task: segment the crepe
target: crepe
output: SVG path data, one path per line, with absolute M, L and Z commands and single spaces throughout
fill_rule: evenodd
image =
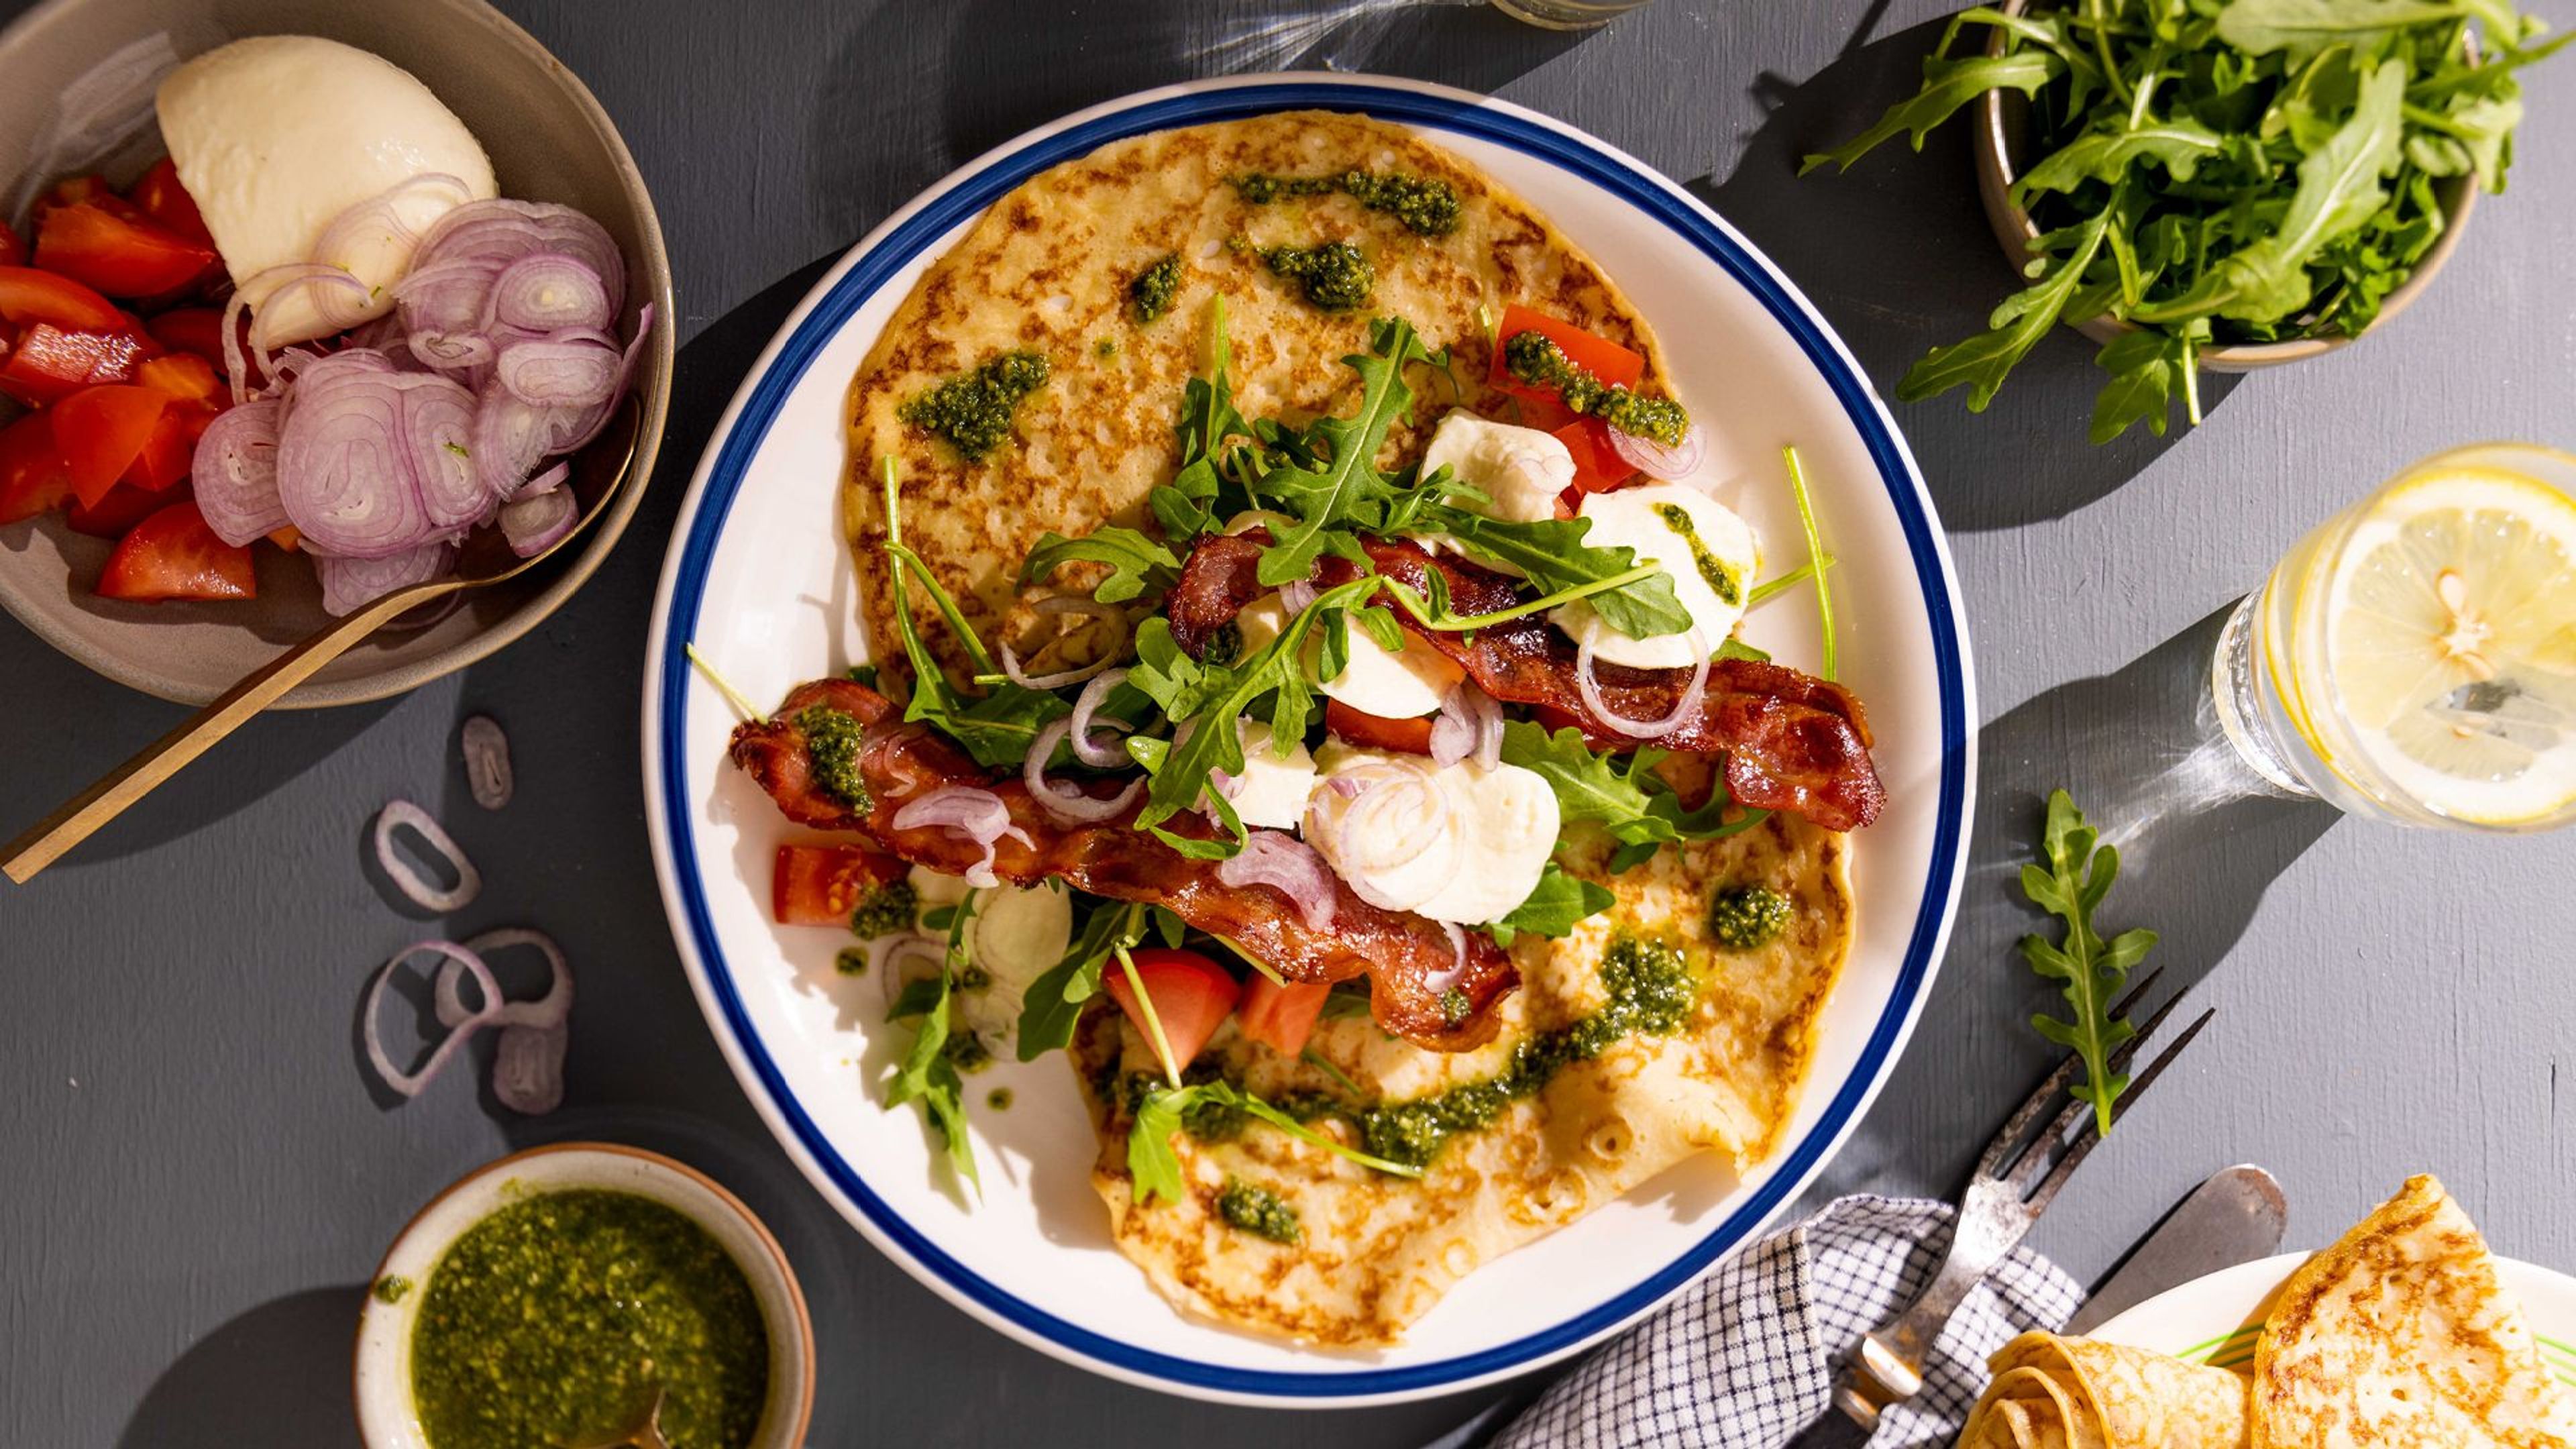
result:
M 1417 416 L 1391 430 L 1382 459 L 1418 457 L 1428 427 L 1454 402 L 1489 412 L 1487 320 L 1519 301 L 1645 354 L 1645 391 L 1664 375 L 1653 337 L 1611 283 L 1544 218 L 1462 160 L 1394 125 L 1336 112 L 1291 112 L 1132 137 L 1038 174 L 998 201 L 916 284 L 857 373 L 848 402 L 849 465 L 842 505 L 875 659 L 901 660 L 886 583 L 880 467 L 892 457 L 901 477 L 903 534 L 986 639 L 1011 642 L 1025 656 L 1055 631 L 1019 607 L 1018 568 L 1045 531 L 1081 536 L 1108 522 L 1141 525 L 1147 491 L 1170 480 L 1179 460 L 1174 430 L 1187 380 L 1203 370 L 1212 304 L 1224 300 L 1236 398 L 1246 416 L 1302 420 L 1353 406 L 1358 383 L 1335 359 L 1366 350 L 1371 316 L 1407 318 L 1430 348 L 1452 350 L 1452 369 L 1413 368 Z M 999 355 L 1023 348 L 1046 358 L 1050 379 L 1018 405 L 1011 439 L 976 461 L 897 416 L 904 402 Z M 1330 176 L 1350 169 L 1434 178 L 1454 186 L 1462 203 L 1455 230 L 1427 237 L 1341 193 L 1249 204 L 1227 182 L 1238 175 Z M 1256 249 L 1335 240 L 1357 244 L 1376 270 L 1368 305 L 1338 314 L 1321 311 L 1265 265 Z M 1128 311 L 1128 283 L 1167 254 L 1181 259 L 1182 279 L 1169 313 L 1141 324 Z M 918 590 L 911 601 L 925 636 L 953 671 L 961 659 Z M 1059 587 L 1091 584 L 1078 566 L 1058 575 Z
M 1962 1449 L 2238 1449 L 2248 1443 L 2245 1380 L 2229 1371 L 2110 1343 L 2034 1332 L 2015 1338 L 1989 1360 L 1995 1377 L 1971 1414 L 1959 1443 Z
M 2285 1285 L 2257 1345 L 2254 1368 L 2252 1443 L 2259 1449 L 2311 1449 L 2511 1446 L 2515 1449 L 2563 1449 L 2576 1434 L 2576 1419 L 2552 1380 L 2519 1308 L 2499 1284 L 2494 1262 L 2474 1224 L 2432 1176 L 2417 1176 L 2342 1240 L 2304 1264 Z
M 1377 1173 L 1256 1123 L 1226 1141 L 1174 1135 L 1188 1189 L 1184 1200 L 1137 1205 L 1126 1161 L 1129 1122 L 1117 1083 L 1153 1071 L 1153 1050 L 1118 1012 L 1095 1008 L 1073 1048 L 1103 1147 L 1093 1181 L 1110 1208 L 1116 1243 L 1175 1305 L 1230 1325 L 1334 1347 L 1391 1343 L 1475 1267 L 1599 1208 L 1692 1155 L 1714 1151 L 1741 1168 L 1768 1156 L 1794 1107 L 1812 1049 L 1816 1015 L 1831 992 L 1849 946 L 1852 912 L 1845 837 L 1783 814 L 1737 836 L 1664 852 L 1638 869 L 1612 877 L 1597 856 L 1578 872 L 1610 886 L 1618 902 L 1559 942 L 1524 936 L 1512 950 L 1525 987 L 1503 1005 L 1501 1038 L 1471 1053 L 1430 1053 L 1389 1038 L 1365 1020 L 1324 1020 L 1309 1048 L 1373 1100 L 1409 1101 L 1497 1075 L 1520 1041 L 1587 1016 L 1602 1003 L 1601 961 L 1623 938 L 1673 947 L 1692 967 L 1698 998 L 1684 1028 L 1672 1035 L 1633 1034 L 1599 1057 L 1567 1067 L 1484 1129 L 1452 1139 L 1420 1182 Z M 1792 899 L 1792 923 L 1774 942 L 1752 951 L 1723 950 L 1708 939 L 1705 916 L 1711 883 L 1768 885 Z M 1349 1097 L 1332 1075 L 1243 1039 L 1229 1024 L 1201 1058 L 1275 1102 L 1304 1092 Z M 1304 1228 L 1300 1243 L 1272 1243 L 1225 1222 L 1218 1207 L 1229 1182 L 1248 1182 L 1289 1202 Z M 1348 1124 L 1327 1117 L 1317 1127 L 1351 1141 Z

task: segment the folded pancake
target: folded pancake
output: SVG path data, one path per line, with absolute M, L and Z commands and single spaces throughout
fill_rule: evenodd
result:
M 1048 635 L 1019 604 L 1018 568 L 1044 531 L 1081 536 L 1108 522 L 1142 526 L 1146 494 L 1178 466 L 1174 426 L 1186 382 L 1201 370 L 1210 307 L 1221 296 L 1229 321 L 1235 398 L 1247 416 L 1301 420 L 1354 407 L 1358 383 L 1335 359 L 1367 350 L 1369 318 L 1399 315 L 1455 360 L 1449 372 L 1416 368 L 1417 417 L 1391 430 L 1383 461 L 1418 456 L 1428 429 L 1452 403 L 1489 411 L 1487 318 L 1518 301 L 1643 353 L 1645 391 L 1659 387 L 1665 371 L 1653 336 L 1616 288 L 1538 213 L 1462 160 L 1394 125 L 1343 113 L 1296 111 L 1127 138 L 1036 175 L 993 206 L 923 277 L 895 314 L 852 384 L 844 512 L 875 659 L 900 662 L 885 577 L 880 466 L 890 456 L 901 468 L 904 534 L 987 640 L 1023 646 Z M 1044 357 L 1049 380 L 1017 404 L 1012 438 L 976 461 L 897 416 L 906 401 L 1015 349 Z M 1455 229 L 1428 237 L 1338 191 L 1250 204 L 1228 182 L 1247 173 L 1306 178 L 1356 170 L 1447 181 L 1461 200 Z M 1264 264 L 1258 249 L 1348 240 L 1369 258 L 1376 280 L 1366 306 L 1323 312 Z M 1169 312 L 1142 324 L 1129 312 L 1129 283 L 1163 257 L 1177 257 L 1181 273 Z M 918 590 L 911 601 L 924 635 L 954 672 L 961 658 Z M 1075 567 L 1058 574 L 1059 587 L 1090 583 Z
M 2518 1304 L 2503 1290 L 2490 1254 L 2474 1224 L 2433 1177 L 2420 1174 L 2336 1244 L 2309 1260 L 2287 1282 L 2256 1345 L 2252 1441 L 2256 1449 L 2312 1449 L 2512 1446 L 2516 1449 L 2562 1449 L 2576 1438 L 2576 1416 L 2549 1374 Z
M 1332 1070 L 1281 1056 L 1223 1027 L 1194 1070 L 1212 1069 L 1274 1101 L 1300 1103 L 1317 1130 L 1387 1153 L 1416 1143 L 1425 1101 L 1460 1102 L 1604 1014 L 1630 970 L 1657 962 L 1678 964 L 1684 984 L 1673 1019 L 1606 1036 L 1606 1049 L 1555 1068 L 1536 1092 L 1507 1101 L 1486 1125 L 1450 1134 L 1419 1182 L 1368 1170 L 1261 1123 L 1193 1122 L 1172 1138 L 1188 1189 L 1181 1200 L 1137 1204 L 1126 1161 L 1133 1093 L 1155 1079 L 1153 1049 L 1116 1011 L 1093 1011 L 1073 1045 L 1103 1147 L 1093 1181 L 1110 1208 L 1117 1244 L 1177 1306 L 1231 1325 L 1335 1347 L 1390 1343 L 1477 1265 L 1571 1222 L 1695 1154 L 1714 1151 L 1743 1168 L 1768 1156 L 1793 1109 L 1811 1054 L 1815 1021 L 1848 952 L 1852 913 L 1844 836 L 1779 814 L 1741 835 L 1664 852 L 1637 870 L 1609 877 L 1596 857 L 1578 872 L 1610 886 L 1618 903 L 1558 942 L 1524 936 L 1512 949 L 1524 987 L 1499 1005 L 1499 1038 L 1471 1053 L 1429 1053 L 1387 1036 L 1367 1019 L 1325 1019 L 1308 1049 Z M 1708 938 L 1706 912 L 1711 884 L 1764 884 L 1789 896 L 1793 920 L 1776 940 L 1751 952 L 1722 949 Z M 1296 1242 L 1274 1242 L 1228 1220 L 1228 1195 L 1249 1189 L 1278 1198 L 1295 1216 Z
M 2014 1338 L 1988 1361 L 1995 1376 L 1971 1415 L 1958 1442 L 1961 1449 L 2242 1449 L 2248 1442 L 2246 1381 L 2233 1372 L 2105 1342 L 2034 1332 Z

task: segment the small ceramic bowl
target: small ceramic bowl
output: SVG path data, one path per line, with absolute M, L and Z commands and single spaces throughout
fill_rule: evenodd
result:
M 370 50 L 417 76 L 468 125 L 489 152 L 503 196 L 568 204 L 598 220 L 619 244 L 629 266 L 624 318 L 650 302 L 657 318 L 633 380 L 642 411 L 632 475 L 611 508 L 561 558 L 515 581 L 465 593 L 461 605 L 424 627 L 384 629 L 282 698 L 281 708 L 348 704 L 396 695 L 482 658 L 527 632 L 568 598 L 598 567 L 631 519 L 658 452 L 668 405 L 676 322 L 668 260 L 650 196 L 614 124 L 579 80 L 524 31 L 481 0 L 48 0 L 0 33 L 0 211 L 13 208 L 48 165 L 49 140 L 74 123 L 61 106 L 68 81 L 181 60 L 250 34 L 314 34 Z M 96 598 L 91 591 L 114 542 L 75 533 L 59 513 L 0 528 L 0 605 L 60 650 L 121 683 L 180 703 L 203 704 L 328 622 L 308 564 L 260 547 L 258 598 L 246 601 L 137 603 Z M 84 163 L 123 184 L 160 154 L 146 103 L 138 135 Z
M 2011 195 L 2026 148 L 2027 99 L 2017 92 L 1990 91 L 1979 100 L 1974 145 L 1981 198 L 1992 229 L 2016 270 L 2029 259 L 2028 244 L 2040 235 L 2039 227 Z M 2383 298 L 2375 326 L 2394 318 L 2420 296 L 2456 249 L 2480 191 L 2472 177 L 2457 177 L 2439 182 L 2436 195 L 2447 221 L 2443 231 L 2406 281 Z M 2351 344 L 2358 335 L 2340 334 L 2272 343 L 2211 346 L 2198 352 L 2199 367 L 2209 372 L 2240 373 L 2313 358 Z M 2136 327 L 2105 314 L 2074 325 L 2086 336 L 2102 344 Z M 2007 15 L 2019 15 L 2028 8 L 2029 0 L 2009 0 L 1999 8 Z M 2005 32 L 1998 27 L 1989 43 L 1988 54 L 2000 54 Z
M 533 1148 L 500 1159 L 465 1176 L 426 1204 L 396 1238 L 370 1279 L 371 1286 L 396 1277 L 410 1285 L 388 1304 L 372 1290 L 365 1300 L 356 1334 L 353 1383 L 358 1424 L 367 1449 L 429 1449 L 411 1398 L 410 1334 L 434 1268 L 450 1243 L 495 1211 L 534 1195 L 577 1188 L 633 1192 L 673 1208 L 703 1227 L 740 1267 L 760 1305 L 770 1344 L 771 1384 L 752 1449 L 797 1449 L 804 1441 L 813 1394 L 814 1350 L 807 1305 L 791 1266 L 770 1232 L 744 1204 L 714 1180 L 668 1157 L 612 1143 L 566 1143 Z

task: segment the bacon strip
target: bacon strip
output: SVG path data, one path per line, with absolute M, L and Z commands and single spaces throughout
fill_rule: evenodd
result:
M 1701 710 L 1663 738 L 1642 742 L 1611 728 L 1587 705 L 1575 683 L 1576 647 L 1541 616 L 1529 615 L 1477 631 L 1473 636 L 1427 629 L 1398 608 L 1396 620 L 1460 664 L 1488 695 L 1578 727 L 1597 748 L 1628 749 L 1647 742 L 1661 749 L 1718 757 L 1732 799 L 1749 807 L 1796 812 L 1831 830 L 1851 830 L 1873 821 L 1886 796 L 1868 752 L 1870 737 L 1860 701 L 1840 686 L 1764 660 L 1714 660 Z M 1257 533 L 1201 539 L 1166 601 L 1174 639 L 1193 656 L 1246 605 L 1266 591 L 1255 575 L 1265 538 Z M 1498 612 L 1519 602 L 1511 579 L 1455 558 L 1431 555 L 1415 543 L 1372 540 L 1366 546 L 1376 571 L 1424 594 L 1430 570 L 1441 572 L 1453 611 L 1463 615 Z M 1604 664 L 1595 668 L 1603 700 L 1623 719 L 1661 719 L 1678 704 L 1686 670 L 1631 670 Z M 1329 555 L 1319 562 L 1314 581 L 1327 588 L 1359 576 L 1356 564 Z
M 1045 813 L 1017 777 L 997 779 L 927 728 L 901 723 L 887 699 L 852 681 L 827 678 L 798 687 L 769 722 L 746 722 L 734 732 L 730 754 L 794 822 L 822 828 L 864 832 L 881 848 L 911 863 L 959 875 L 982 858 L 983 848 L 942 828 L 894 829 L 893 818 L 908 802 L 945 785 L 971 785 L 1000 797 L 1028 845 L 1007 836 L 997 842 L 992 868 L 1001 879 L 1029 887 L 1051 877 L 1098 896 L 1163 906 L 1197 929 L 1236 943 L 1294 983 L 1330 982 L 1369 976 L 1372 1016 L 1384 1029 L 1432 1050 L 1455 1051 L 1482 1045 L 1499 1029 L 1494 1008 L 1519 982 L 1508 955 L 1481 931 L 1465 931 L 1464 960 L 1442 926 L 1417 915 L 1383 910 L 1360 899 L 1336 878 L 1331 930 L 1311 931 L 1287 894 L 1267 885 L 1228 886 L 1217 878 L 1218 861 L 1193 860 L 1134 824 L 1134 809 L 1098 823 L 1067 828 Z M 858 761 L 874 807 L 863 817 L 814 784 L 797 715 L 816 703 L 841 710 L 867 726 Z M 1183 814 L 1164 824 L 1175 835 L 1208 839 L 1216 828 L 1196 814 Z M 1463 993 L 1469 1010 L 1454 1021 L 1443 1008 L 1443 996 L 1452 990 Z

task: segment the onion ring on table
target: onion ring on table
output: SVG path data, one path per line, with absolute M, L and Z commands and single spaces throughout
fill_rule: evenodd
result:
M 373 837 L 377 861 L 406 897 L 426 910 L 443 913 L 460 909 L 480 894 L 481 875 L 459 846 L 429 814 L 409 800 L 398 797 L 382 806 L 373 825 Z M 394 850 L 395 831 L 408 824 L 457 875 L 456 885 L 443 889 L 434 886 Z
M 387 1086 L 406 1098 L 416 1096 L 443 1069 L 449 1059 L 481 1028 L 496 1019 L 502 999 L 497 982 L 479 955 L 454 942 L 433 938 L 405 947 L 380 967 L 368 990 L 363 1009 L 363 1036 L 370 1061 Z M 396 1068 L 384 1046 L 377 1026 L 380 1004 L 388 981 L 403 963 L 424 952 L 434 952 L 473 976 L 485 995 L 486 1007 L 450 1022 L 441 1021 L 451 1028 L 417 1069 L 407 1073 Z

